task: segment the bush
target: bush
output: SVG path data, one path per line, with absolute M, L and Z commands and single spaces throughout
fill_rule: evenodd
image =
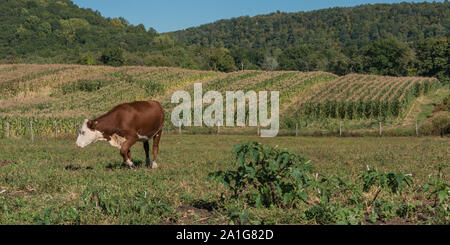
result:
M 434 114 L 433 116 L 422 123 L 419 130 L 422 134 L 427 135 L 438 135 L 443 136 L 449 134 L 450 134 L 450 113 L 446 111 L 442 111 Z
M 123 54 L 123 50 L 122 50 L 119 48 L 109 48 L 102 53 L 101 58 L 102 63 L 106 65 L 115 66 L 120 66 L 124 65 L 125 61 Z
M 90 55 L 86 54 L 79 57 L 79 59 L 77 61 L 78 64 L 85 65 L 94 65 L 95 63 L 94 58 Z
M 61 89 L 63 95 L 73 93 L 78 91 L 91 92 L 96 91 L 100 89 L 104 86 L 106 85 L 106 81 L 100 80 L 79 80 L 76 82 L 72 83 L 68 83 L 61 85 L 60 89 Z
M 236 171 L 222 171 L 211 173 L 209 177 L 220 181 L 233 191 L 233 198 L 237 198 L 245 189 L 252 188 L 256 191 L 247 194 L 247 200 L 248 203 L 257 207 L 284 206 L 291 205 L 297 200 L 305 200 L 306 194 L 302 187 L 309 184 L 308 174 L 310 166 L 308 160 L 297 155 L 271 147 L 264 147 L 261 143 L 253 142 L 254 143 L 239 144 L 234 147 L 232 152 L 236 155 L 236 159 L 239 166 Z
M 417 202 L 405 201 L 404 194 L 417 189 L 410 174 L 398 172 L 384 172 L 367 166 L 367 170 L 360 174 L 356 182 L 347 180 L 334 175 L 326 175 L 313 172 L 309 161 L 294 154 L 271 147 L 266 147 L 259 143 L 255 142 L 236 145 L 233 149 L 238 165 L 237 170 L 213 172 L 209 175 L 211 179 L 221 181 L 232 193 L 231 198 L 225 198 L 224 192 L 221 196 L 221 200 L 233 206 L 240 205 L 249 206 L 257 208 L 267 208 L 271 210 L 291 208 L 299 208 L 305 211 L 300 215 L 303 220 L 312 221 L 318 224 L 364 224 L 368 222 L 374 223 L 379 220 L 385 222 L 394 217 L 409 219 L 414 217 L 425 208 L 429 209 L 436 219 L 435 223 L 445 223 L 448 218 L 448 201 L 449 197 L 448 184 L 445 180 L 443 168 L 448 165 L 440 167 L 438 177 L 433 179 L 423 187 L 423 192 L 427 193 L 427 200 L 434 200 L 433 207 Z M 246 220 L 252 218 L 252 209 L 248 209 L 243 212 L 231 212 L 230 217 L 234 219 L 238 219 L 240 223 L 256 223 L 261 221 Z M 244 204 L 235 201 L 243 201 Z

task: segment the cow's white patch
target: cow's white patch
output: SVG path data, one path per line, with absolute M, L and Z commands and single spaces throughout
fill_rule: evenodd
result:
M 100 131 L 96 130 L 92 130 L 87 127 L 87 125 L 88 119 L 86 119 L 83 124 L 81 130 L 80 134 L 78 136 L 76 143 L 77 146 L 83 148 L 90 144 L 99 140 L 105 140 L 102 133 Z
M 144 136 L 137 134 L 138 136 L 138 140 L 144 142 L 149 140 L 150 139 L 146 136 Z
M 116 134 L 113 134 L 110 138 L 109 142 L 111 146 L 116 147 L 120 149 L 125 141 L 126 141 L 126 138 L 123 137 Z

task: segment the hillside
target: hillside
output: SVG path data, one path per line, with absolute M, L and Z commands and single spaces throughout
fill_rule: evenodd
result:
M 48 132 L 52 132 L 53 120 L 58 120 L 67 124 L 66 130 L 73 130 L 77 120 L 99 116 L 117 104 L 137 100 L 156 99 L 162 103 L 167 113 L 167 128 L 175 128 L 170 122 L 170 113 L 176 104 L 169 103 L 174 90 L 185 90 L 193 94 L 193 83 L 203 82 L 203 91 L 216 90 L 224 95 L 226 91 L 247 90 L 262 91 L 280 91 L 280 112 L 281 128 L 295 128 L 296 123 L 309 130 L 334 130 L 342 121 L 348 129 L 365 129 L 376 128 L 380 120 L 388 127 L 412 127 L 421 111 L 410 112 L 417 99 L 430 97 L 439 98 L 449 93 L 447 86 L 443 88 L 438 80 L 420 77 L 406 77 L 402 78 L 352 74 L 341 77 L 325 72 L 266 71 L 243 71 L 228 73 L 201 71 L 163 67 L 120 67 L 68 65 L 0 65 L 0 88 L 3 92 L 0 96 L 0 116 L 2 123 L 0 127 L 0 135 L 5 134 L 5 122 L 22 126 L 17 134 L 25 134 L 29 118 L 36 118 L 36 124 L 45 124 Z M 402 125 L 407 117 L 409 123 Z
M 120 65 L 159 65 L 174 66 L 199 69 L 203 63 L 194 61 L 194 54 L 192 50 L 188 50 L 182 45 L 175 44 L 170 38 L 160 35 L 152 28 L 146 29 L 143 24 L 133 25 L 123 18 L 105 18 L 99 12 L 88 9 L 80 8 L 69 0 L 0 0 L 0 63 L 66 63 Z
M 425 3 L 372 4 L 343 8 L 338 7 L 307 12 L 287 13 L 278 12 L 266 15 L 260 15 L 253 17 L 246 16 L 223 20 L 171 33 L 177 40 L 182 41 L 189 45 L 193 44 L 205 46 L 223 46 L 229 49 L 239 47 L 257 49 L 275 48 L 282 49 L 295 46 L 309 44 L 317 48 L 341 48 L 347 51 L 360 48 L 377 39 L 392 38 L 404 42 L 411 42 L 425 38 L 434 37 L 447 37 L 450 33 L 450 2 L 441 2 Z
M 446 1 L 429 3 L 372 4 L 343 8 L 331 8 L 307 12 L 287 13 L 279 12 L 251 17 L 246 16 L 223 20 L 171 33 L 174 39 L 187 45 L 207 47 L 226 47 L 239 68 L 248 69 L 318 71 L 326 71 L 340 75 L 355 73 L 398 76 L 434 76 L 446 83 L 450 80 L 449 65 L 450 3 Z
M 162 66 L 227 72 L 242 70 L 324 71 L 339 75 L 354 73 L 399 76 L 420 76 L 435 77 L 444 83 L 450 82 L 449 52 L 450 6 L 448 1 L 441 3 L 409 3 L 364 5 L 347 8 L 333 8 L 307 12 L 289 13 L 276 13 L 251 17 L 242 17 L 219 21 L 177 32 L 159 34 L 152 28 L 146 29 L 143 24 L 131 25 L 125 18 L 105 18 L 99 12 L 79 7 L 69 0 L 0 0 L 0 63 L 15 64 L 23 63 L 42 64 L 71 64 L 125 66 Z

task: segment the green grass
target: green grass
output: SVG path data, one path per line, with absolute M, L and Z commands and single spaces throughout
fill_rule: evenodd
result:
M 448 138 L 428 137 L 413 138 L 409 137 L 383 138 L 288 137 L 262 138 L 253 136 L 213 135 L 164 135 L 160 143 L 159 169 L 148 169 L 144 167 L 145 160 L 141 142 L 132 147 L 132 160 L 140 165 L 135 169 L 122 168 L 119 151 L 103 141 L 78 150 L 73 139 L 43 140 L 39 139 L 33 143 L 24 139 L 0 139 L 0 191 L 5 190 L 0 196 L 0 224 L 231 224 L 245 223 L 266 224 L 303 224 L 316 222 L 304 218 L 304 213 L 309 207 L 301 204 L 299 208 L 250 208 L 240 201 L 223 201 L 220 194 L 227 190 L 223 185 L 207 180 L 208 173 L 215 171 L 236 169 L 230 149 L 236 144 L 248 141 L 256 141 L 269 145 L 287 149 L 312 160 L 315 173 L 336 174 L 350 180 L 356 180 L 359 174 L 365 171 L 367 165 L 385 171 L 397 171 L 412 174 L 414 181 L 412 190 L 398 198 L 414 203 L 428 203 L 427 197 L 418 190 L 427 182 L 429 177 L 436 175 L 437 163 L 447 163 L 450 158 L 448 147 Z M 429 223 L 438 224 L 449 223 L 449 215 L 438 218 L 424 212 L 401 219 L 394 217 L 385 223 Z M 448 168 L 443 172 L 448 183 Z

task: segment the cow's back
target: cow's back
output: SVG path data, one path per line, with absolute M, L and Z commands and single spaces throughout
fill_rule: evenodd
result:
M 151 137 L 155 134 L 162 128 L 164 121 L 164 111 L 160 103 L 156 101 L 137 101 L 133 102 L 121 104 L 115 107 L 103 116 L 96 120 L 102 121 L 102 125 L 106 130 L 104 131 L 111 131 L 110 135 L 114 133 L 124 137 L 131 133 L 136 133 L 140 136 Z

